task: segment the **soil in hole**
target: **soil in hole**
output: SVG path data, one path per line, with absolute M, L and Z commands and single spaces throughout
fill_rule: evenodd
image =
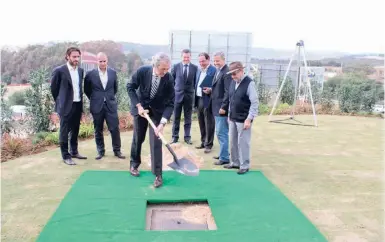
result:
M 146 220 L 146 230 L 216 230 L 217 228 L 209 206 L 207 202 L 185 202 L 181 203 L 167 203 L 149 204 L 147 205 Z

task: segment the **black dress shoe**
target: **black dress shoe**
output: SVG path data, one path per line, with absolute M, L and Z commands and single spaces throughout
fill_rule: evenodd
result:
M 219 160 L 219 156 L 215 156 L 212 158 L 217 159 Z
M 199 145 L 201 146 L 196 146 L 196 149 L 201 149 L 205 148 L 203 144 Z
M 131 168 L 130 170 L 130 174 L 133 176 L 138 177 L 140 174 L 138 170 L 139 169 Z
M 121 159 L 125 159 L 126 157 L 124 155 L 123 156 L 121 152 L 117 152 L 116 151 L 115 156 Z
M 63 162 L 68 165 L 76 165 L 76 163 L 70 158 L 66 158 L 68 159 L 64 159 Z
M 220 161 L 218 161 L 213 164 L 218 165 L 223 165 L 231 163 L 228 161 L 227 162 L 225 161 L 218 160 Z
M 161 186 L 162 186 L 163 182 L 162 176 L 160 175 L 158 176 L 156 176 L 154 183 L 154 187 L 157 188 Z
M 104 154 L 99 154 L 94 158 L 97 160 L 103 159 L 101 158 L 104 157 Z
M 191 145 L 193 144 L 191 140 L 185 140 L 185 143 Z
M 174 138 L 170 144 L 173 144 L 179 142 L 177 141 L 179 140 Z
M 87 159 L 87 157 L 83 156 L 78 153 L 78 154 L 71 155 L 72 158 L 83 159 Z
M 237 173 L 241 175 L 242 174 L 244 174 L 248 172 L 250 170 L 248 169 L 240 169 Z
M 207 148 L 204 150 L 204 154 L 205 153 L 207 154 L 211 152 L 211 148 Z
M 229 169 L 238 169 L 241 167 L 229 164 L 227 164 L 223 166 L 224 168 Z

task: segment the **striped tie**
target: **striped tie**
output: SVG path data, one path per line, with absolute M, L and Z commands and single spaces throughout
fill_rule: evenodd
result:
M 159 77 L 157 76 L 153 77 L 155 78 L 153 82 L 152 83 L 151 91 L 150 96 L 151 99 L 153 99 L 157 91 L 159 82 Z

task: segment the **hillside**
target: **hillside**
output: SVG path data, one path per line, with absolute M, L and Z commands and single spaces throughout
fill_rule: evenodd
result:
M 157 52 L 161 51 L 166 52 L 170 51 L 168 45 L 144 45 L 136 43 L 128 42 L 117 42 L 123 46 L 123 51 L 126 53 L 133 51 L 137 52 L 142 58 L 149 58 Z M 268 48 L 262 48 L 258 47 L 252 49 L 252 58 L 265 59 L 289 59 L 293 53 L 294 49 L 292 50 L 284 50 Z M 312 60 L 317 60 L 325 58 L 334 58 L 343 56 L 347 54 L 347 53 L 328 51 L 322 52 L 324 51 L 318 51 L 316 52 L 306 52 L 307 59 Z

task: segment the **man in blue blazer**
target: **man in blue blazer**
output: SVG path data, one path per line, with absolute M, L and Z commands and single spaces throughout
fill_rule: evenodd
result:
M 215 77 L 216 68 L 210 64 L 210 56 L 204 52 L 199 54 L 198 58 L 199 60 L 200 69 L 198 69 L 197 73 L 195 89 L 195 101 L 194 105 L 197 110 L 199 124 L 201 136 L 201 144 L 195 148 L 200 149 L 205 149 L 205 153 L 210 153 L 213 146 L 214 135 L 215 131 L 215 120 L 211 108 L 209 108 L 210 95 L 202 91 L 212 87 L 213 78 Z

